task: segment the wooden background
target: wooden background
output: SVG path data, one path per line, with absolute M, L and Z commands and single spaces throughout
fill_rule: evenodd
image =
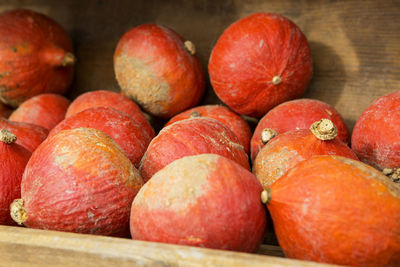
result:
M 134 1 L 122 0 L 115 1 L 95 0 L 38 0 L 34 1 L 24 0 L 1 0 L 0 11 L 17 7 L 29 8 L 47 14 L 64 26 L 74 41 L 78 63 L 76 71 L 75 81 L 69 93 L 69 97 L 74 98 L 85 91 L 103 89 L 120 91 L 114 76 L 112 58 L 115 46 L 124 32 L 133 27 L 143 23 L 153 22 L 169 26 L 196 44 L 201 63 L 206 70 L 211 49 L 224 29 L 233 22 L 255 12 L 274 12 L 282 14 L 294 21 L 304 32 L 311 45 L 315 70 L 313 79 L 304 97 L 315 98 L 331 103 L 344 117 L 350 129 L 363 110 L 378 96 L 400 89 L 400 1 L 371 0 L 365 1 L 288 1 L 280 0 L 272 1 L 208 0 L 186 1 L 138 0 Z M 208 81 L 208 90 L 201 103 L 220 103 Z

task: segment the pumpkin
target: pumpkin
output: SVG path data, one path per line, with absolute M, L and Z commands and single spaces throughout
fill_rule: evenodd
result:
M 131 117 L 125 113 L 111 108 L 101 107 L 87 109 L 75 114 L 59 123 L 49 134 L 50 137 L 64 130 L 83 127 L 90 128 L 94 128 L 107 134 L 123 149 L 127 156 L 136 167 L 138 167 L 141 159 L 147 148 L 151 140 L 155 136 L 150 136 L 140 124 L 138 123 Z
M 319 155 L 299 163 L 262 193 L 262 200 L 267 203 L 268 209 L 272 217 L 277 238 L 285 256 L 292 258 L 350 266 L 400 266 L 400 187 L 375 169 L 361 162 L 339 156 Z
M 228 27 L 219 38 L 211 53 L 208 68 L 212 87 L 219 98 L 235 112 L 250 116 L 261 117 L 273 107 L 288 100 L 300 97 L 308 85 L 313 71 L 311 53 L 306 38 L 299 28 L 290 20 L 278 14 L 262 13 L 256 13 L 237 21 Z
M 122 236 L 129 232 L 129 214 L 132 201 L 142 185 L 142 180 L 137 170 L 132 164 L 120 147 L 107 135 L 95 129 L 84 128 L 63 131 L 45 140 L 32 155 L 26 167 L 21 184 L 21 198 L 13 201 L 10 212 L 13 219 L 18 223 L 33 228 L 102 235 Z
M 368 107 L 366 108 L 356 122 L 353 130 L 352 139 L 352 148 L 358 156 L 360 160 L 381 170 L 395 181 L 400 183 L 400 127 L 398 123 L 400 120 L 400 90 L 399 90 L 378 98 Z
M 158 117 L 168 118 L 188 108 L 196 105 L 199 101 L 203 93 L 205 84 L 204 77 L 201 66 L 195 54 L 195 47 L 190 41 L 186 41 L 177 33 L 167 27 L 154 24 L 144 24 L 131 29 L 122 36 L 117 45 L 114 55 L 114 68 L 117 80 L 124 94 L 137 103 L 147 112 Z
M 42 94 L 31 98 L 24 102 L 10 115 L 9 120 L 19 122 L 23 122 L 35 124 L 43 127 L 50 130 L 54 127 L 61 121 L 65 118 L 65 114 L 70 103 L 68 99 L 60 95 L 54 94 Z
M 14 199 L 20 197 L 20 186 L 23 173 L 26 165 L 31 155 L 29 151 L 23 147 L 15 143 L 17 137 L 12 133 L 4 129 L 0 129 L 0 160 L 1 164 L 0 175 L 0 225 L 15 225 L 9 214 L 10 214 L 10 205 Z
M 154 137 L 154 130 L 146 118 L 143 114 L 138 106 L 132 101 L 126 97 L 122 95 L 115 92 L 103 90 L 98 90 L 96 91 L 87 92 L 77 97 L 69 106 L 66 113 L 65 117 L 67 118 L 73 115 L 86 109 L 97 107 L 107 107 L 115 109 L 124 112 L 130 116 L 134 119 L 147 131 L 150 136 Z
M 337 138 L 337 130 L 333 123 L 327 119 L 323 119 L 312 124 L 310 129 L 302 129 L 289 131 L 275 137 L 262 148 L 255 159 L 253 167 L 253 171 L 265 189 L 267 188 L 277 180 L 284 174 L 300 162 L 310 158 L 315 155 L 337 155 L 347 157 L 358 161 L 358 159 L 354 152 L 345 144 Z
M 159 133 L 150 143 L 145 154 L 142 159 L 140 165 L 139 170 L 144 180 L 147 181 L 158 171 L 173 161 L 186 156 L 211 153 L 221 155 L 233 160 L 249 170 L 248 157 L 239 141 L 238 137 L 225 125 L 214 119 L 201 117 L 188 119 L 176 122 L 162 129 Z
M 0 52 L 0 100 L 4 103 L 11 106 L 16 107 L 26 100 L 39 94 L 48 93 L 55 93 L 62 94 L 66 92 L 71 83 L 73 75 L 73 66 L 75 62 L 75 58 L 72 53 L 72 44 L 71 40 L 65 31 L 57 22 L 46 16 L 30 10 L 17 9 L 6 12 L 0 14 Z
M 259 150 L 269 141 L 268 134 L 265 133 L 264 129 L 273 129 L 278 134 L 293 130 L 302 129 L 308 129 L 312 123 L 325 118 L 331 120 L 337 129 L 339 139 L 348 144 L 350 139 L 349 132 L 344 120 L 334 107 L 324 102 L 313 99 L 296 99 L 281 104 L 270 110 L 259 122 L 251 139 L 251 159 L 254 160 Z
M 173 117 L 169 121 L 165 126 L 167 126 L 175 122 L 185 119 L 197 117 L 206 117 L 215 119 L 221 122 L 227 126 L 235 133 L 243 147 L 246 153 L 249 153 L 249 145 L 252 132 L 249 126 L 245 120 L 236 114 L 228 108 L 224 106 L 218 105 L 206 105 L 192 108 L 181 113 Z
M 266 215 L 260 199 L 262 188 L 256 178 L 247 170 L 235 162 L 219 155 L 211 154 L 204 154 L 184 157 L 173 162 L 155 174 L 149 182 L 144 185 L 133 202 L 131 211 L 130 222 L 131 235 L 133 239 L 186 245 L 210 248 L 250 252 L 256 252 L 263 239 L 266 226 Z
M 7 120 L 3 118 L 0 118 L 0 128 L 5 129 L 13 133 L 18 137 L 15 143 L 20 145 L 32 152 L 47 138 L 49 131 L 45 128 L 38 125 L 28 123 L 20 122 L 15 122 Z

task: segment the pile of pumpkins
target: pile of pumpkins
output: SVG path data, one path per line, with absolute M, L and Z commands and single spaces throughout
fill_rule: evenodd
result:
M 196 55 L 195 45 L 167 27 L 154 24 L 136 26 L 122 36 L 114 53 L 114 71 L 122 93 L 101 90 L 88 92 L 71 101 L 61 95 L 70 87 L 75 61 L 71 41 L 61 26 L 47 16 L 28 10 L 13 10 L 0 14 L 0 98 L 3 103 L 0 108 L 0 154 L 1 160 L 0 223 L 11 225 L 21 224 L 34 228 L 125 237 L 142 240 L 255 253 L 261 244 L 268 224 L 273 224 L 280 246 L 287 257 L 314 261 L 357 266 L 400 266 L 400 132 L 400 90 L 380 97 L 366 109 L 356 123 L 351 138 L 342 117 L 331 105 L 314 99 L 298 99 L 308 86 L 313 71 L 310 49 L 305 36 L 293 22 L 278 14 L 256 13 L 233 23 L 223 32 L 211 53 L 208 69 L 212 86 L 218 96 L 226 105 L 197 106 L 204 92 L 205 76 Z M 157 135 L 141 109 L 153 116 L 170 119 Z M 253 133 L 241 115 L 262 117 Z M 272 222 L 267 220 L 267 212 L 271 214 Z

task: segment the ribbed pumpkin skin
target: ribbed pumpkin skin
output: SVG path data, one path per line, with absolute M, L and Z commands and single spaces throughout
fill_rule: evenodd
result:
M 9 120 L 18 122 L 22 122 L 35 124 L 43 127 L 49 130 L 53 128 L 61 121 L 65 118 L 65 114 L 70 103 L 68 99 L 60 95 L 54 94 L 42 94 L 31 98 L 24 102 L 10 115 Z
M 256 13 L 239 20 L 228 27 L 219 38 L 211 53 L 208 67 L 211 83 L 218 97 L 235 112 L 251 116 L 260 117 L 273 107 L 288 100 L 300 97 L 305 90 L 311 78 L 313 69 L 310 48 L 304 35 L 294 23 L 281 15 L 265 13 Z M 275 76 L 279 76 L 282 80 L 278 85 L 272 82 Z
M 271 198 L 268 208 L 271 214 L 279 243 L 286 256 L 292 258 L 343 265 L 360 266 L 400 266 L 400 187 L 391 181 L 377 170 L 361 162 L 337 156 L 314 156 L 293 168 L 271 186 Z
M 25 203 L 25 208 L 29 219 L 24 223 L 27 227 L 34 228 L 103 235 L 125 235 L 129 230 L 129 214 L 132 201 L 142 185 L 142 180 L 137 170 L 131 163 L 122 150 L 109 136 L 95 129 L 82 128 L 63 131 L 45 140 L 33 154 L 29 161 L 23 176 L 21 187 L 21 196 Z
M 5 118 L 7 119 L 10 115 L 12 113 L 12 109 L 0 102 L 0 117 Z
M 181 113 L 173 117 L 169 121 L 165 126 L 167 126 L 173 123 L 181 120 L 190 118 L 195 117 L 206 117 L 215 119 L 219 121 L 227 126 L 235 133 L 243 147 L 246 153 L 249 153 L 249 146 L 251 135 L 251 130 L 249 126 L 246 121 L 239 116 L 228 108 L 220 105 L 206 105 L 192 108 Z
M 63 28 L 53 20 L 46 16 L 30 10 L 17 9 L 0 14 L 0 74 L 0 98 L 2 102 L 15 107 L 30 98 L 36 95 L 46 93 L 55 93 L 62 94 L 66 92 L 72 80 L 73 72 L 73 67 L 63 67 L 62 62 L 67 52 L 72 52 L 72 43 L 69 37 Z
M 356 160 L 358 159 L 354 152 L 349 147 L 336 137 L 334 140 L 319 140 L 309 129 L 301 129 L 297 130 L 289 131 L 275 137 L 262 148 L 255 159 L 253 167 L 253 172 L 257 177 L 265 189 L 272 184 L 288 171 L 300 162 L 310 158 L 315 155 L 337 155 L 342 156 Z
M 390 168 L 400 168 L 400 127 L 399 123 L 400 119 L 400 90 L 378 98 L 361 114 L 354 127 L 352 137 L 352 148 L 360 159 L 362 161 L 379 169 Z
M 41 126 L 33 124 L 21 122 L 15 122 L 0 118 L 0 128 L 5 129 L 11 132 L 17 136 L 16 144 L 18 144 L 22 146 L 31 152 L 34 152 L 37 147 L 45 140 L 48 135 L 49 131 Z
M 138 167 L 141 159 L 143 156 L 153 136 L 149 136 L 143 127 L 127 114 L 111 108 L 101 107 L 85 109 L 81 112 L 75 114 L 59 123 L 50 133 L 49 136 L 53 136 L 59 132 L 65 130 L 83 127 L 90 128 L 94 128 L 107 134 L 123 149 L 127 156 L 136 167 Z
M 151 241 L 220 249 L 250 252 L 256 252 L 264 236 L 266 225 L 266 213 L 260 201 L 261 186 L 255 177 L 247 170 L 233 161 L 221 156 L 213 154 L 204 154 L 178 159 L 155 174 L 152 178 L 139 192 L 132 205 L 130 221 L 132 239 L 137 239 Z
M 154 137 L 155 135 L 154 130 L 143 114 L 138 105 L 134 102 L 126 97 L 120 94 L 110 91 L 102 90 L 98 90 L 85 93 L 77 97 L 69 106 L 65 117 L 67 118 L 77 113 L 90 108 L 101 107 L 106 107 L 115 109 L 126 113 L 133 118 L 147 131 L 150 136 Z
M 31 152 L 19 145 L 14 143 L 12 144 L 7 144 L 1 141 L 0 142 L 0 225 L 17 225 L 13 221 L 10 216 L 10 205 L 15 198 L 20 198 L 21 193 L 20 189 L 22 176 L 26 165 L 28 161 L 31 156 Z
M 236 135 L 226 126 L 215 119 L 207 118 L 193 118 L 176 122 L 167 127 L 163 128 L 160 132 L 151 142 L 146 152 L 141 161 L 139 169 L 144 181 L 148 181 L 155 173 L 173 161 L 186 156 L 212 153 L 224 156 L 238 163 L 247 169 L 250 169 L 247 156 Z
M 144 24 L 131 29 L 122 36 L 116 48 L 114 55 L 114 68 L 117 80 L 123 92 L 128 98 L 132 99 L 137 103 L 147 112 L 155 116 L 168 118 L 184 110 L 197 104 L 203 93 L 205 84 L 204 77 L 201 66 L 196 56 L 189 53 L 184 47 L 184 40 L 178 33 L 164 26 L 153 24 Z
M 260 149 L 264 146 L 261 140 L 261 132 L 266 128 L 270 128 L 274 130 L 279 134 L 292 130 L 303 129 L 308 129 L 311 124 L 324 118 L 331 120 L 337 129 L 338 133 L 338 138 L 348 145 L 350 139 L 349 132 L 344 120 L 338 112 L 330 105 L 321 101 L 313 99 L 298 99 L 296 100 L 292 100 L 281 104 L 270 110 L 259 122 L 251 139 L 251 159 L 254 160 Z

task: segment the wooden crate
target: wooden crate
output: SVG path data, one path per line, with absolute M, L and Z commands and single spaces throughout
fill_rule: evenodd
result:
M 71 99 L 86 91 L 103 89 L 119 91 L 114 75 L 112 58 L 115 47 L 122 34 L 130 28 L 143 23 L 152 22 L 167 25 L 196 44 L 199 58 L 206 72 L 210 52 L 216 41 L 225 28 L 233 22 L 254 12 L 276 12 L 288 17 L 300 27 L 308 38 L 312 51 L 314 63 L 314 77 L 304 97 L 320 99 L 332 105 L 343 115 L 350 130 L 361 113 L 377 97 L 400 89 L 400 1 L 353 0 L 345 1 L 300 1 L 278 0 L 273 1 L 253 0 L 199 0 L 195 1 L 183 0 L 170 1 L 156 0 L 117 1 L 97 0 L 55 0 L 0 0 L 0 11 L 20 7 L 32 9 L 49 15 L 65 27 L 73 40 L 78 61 L 74 83 L 69 93 Z M 0 227 L 0 265 L 5 266 L 19 265 L 40 266 L 46 265 L 53 266 L 57 265 L 70 266 L 76 265 L 99 266 L 107 265 L 202 266 L 214 265 L 235 266 L 323 266 L 314 263 L 295 261 L 282 258 L 221 251 L 135 241 L 122 239 L 35 230 L 12 227 Z M 207 91 L 201 104 L 221 103 L 207 81 Z M 258 253 L 281 257 L 282 253 L 277 246 L 263 245 Z M 156 118 L 152 122 L 156 129 L 160 129 L 165 121 Z M 249 119 L 254 127 L 257 120 Z

